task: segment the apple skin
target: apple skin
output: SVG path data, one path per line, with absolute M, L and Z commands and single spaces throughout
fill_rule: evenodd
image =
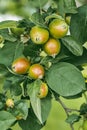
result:
M 23 57 L 21 57 L 13 61 L 12 65 L 12 69 L 14 73 L 19 74 L 26 74 L 28 71 L 30 66 L 30 62 L 27 58 Z
M 40 98 L 45 98 L 47 96 L 48 92 L 48 87 L 46 83 L 42 82 L 40 88 L 40 90 L 38 96 Z
M 49 56 L 53 56 L 54 57 L 58 54 L 59 54 L 61 48 L 61 44 L 59 40 L 52 38 L 50 38 L 44 46 L 44 50 Z
M 67 33 L 68 31 L 68 27 L 67 23 L 63 20 L 58 19 L 54 19 L 49 25 L 49 31 L 51 35 L 55 38 L 60 38 L 64 37 Z
M 14 101 L 11 99 L 7 99 L 6 102 L 6 106 L 12 108 L 14 107 Z
M 15 28 L 11 28 L 11 32 L 15 35 L 19 36 L 24 33 L 24 28 L 23 28 L 13 27 Z
M 32 29 L 30 31 L 30 37 L 33 42 L 33 43 L 38 44 L 42 44 L 46 43 L 49 37 L 49 33 L 48 30 L 45 29 L 41 27 L 36 26 L 32 27 Z
M 42 79 L 44 77 L 45 71 L 43 66 L 39 64 L 34 64 L 30 66 L 28 74 L 30 78 L 31 77 L 33 79 Z

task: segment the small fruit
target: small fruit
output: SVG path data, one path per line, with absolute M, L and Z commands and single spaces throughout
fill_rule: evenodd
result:
M 43 43 L 47 42 L 48 38 L 49 38 L 49 34 L 48 30 L 45 29 L 41 27 L 35 26 L 31 28 L 33 29 L 30 30 L 30 37 L 32 41 L 36 44 L 45 44 Z
M 72 16 L 66 16 L 65 20 L 68 25 L 70 25 L 71 17 Z
M 13 60 L 12 67 L 13 72 L 17 73 L 18 74 L 23 74 L 27 73 L 27 72 L 29 69 L 30 65 L 30 61 L 27 61 L 29 60 L 23 57 L 22 57 L 20 58 L 19 58 L 14 61 Z
M 40 88 L 40 90 L 38 96 L 40 98 L 45 98 L 47 96 L 48 92 L 48 87 L 46 83 L 42 82 Z
M 19 36 L 24 33 L 24 28 L 23 28 L 13 27 L 15 28 L 11 28 L 11 32 L 16 35 Z
M 22 115 L 18 115 L 17 114 L 16 119 L 19 120 L 23 119 L 23 116 Z
M 67 33 L 68 31 L 68 27 L 67 23 L 63 20 L 58 19 L 54 19 L 49 25 L 49 30 L 51 35 L 55 38 L 60 38 L 64 37 Z
M 83 125 L 82 126 L 83 130 L 87 130 L 87 120 L 84 120 Z
M 29 76 L 33 79 L 42 79 L 44 76 L 44 72 L 45 74 L 44 69 L 44 67 L 42 65 L 38 64 L 32 64 L 34 65 L 30 66 L 29 72 Z
M 87 83 L 87 79 L 85 79 L 85 83 Z
M 81 72 L 84 78 L 87 78 L 87 68 L 81 71 Z
M 87 63 L 85 63 L 80 66 L 84 69 L 87 69 Z
M 9 107 L 13 108 L 14 106 L 14 101 L 11 99 L 7 99 L 6 102 L 6 106 Z
M 59 54 L 61 48 L 61 44 L 60 44 L 59 40 L 58 40 L 51 38 L 51 40 L 50 38 L 44 46 L 44 50 L 49 56 L 53 56 L 54 57 L 58 54 Z

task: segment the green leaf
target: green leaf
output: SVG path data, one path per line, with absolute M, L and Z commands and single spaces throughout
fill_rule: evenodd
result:
M 5 80 L 3 84 L 3 89 L 5 92 L 9 90 L 10 90 L 11 84 L 11 82 L 9 80 Z
M 3 104 L 0 100 L 0 110 L 4 109 L 5 106 L 4 103 Z
M 41 110 L 41 104 L 40 100 L 37 95 L 38 95 L 40 87 L 41 82 L 42 81 L 38 80 L 37 81 L 29 85 L 28 89 L 28 93 L 30 97 L 31 104 L 35 114 L 36 114 L 37 117 L 40 121 L 42 124 Z
M 11 64 L 14 57 L 15 49 L 17 44 L 15 43 L 10 42 L 6 42 L 6 43 L 3 48 L 0 48 L 0 64 L 5 64 L 3 65 L 9 66 Z
M 0 93 L 0 110 L 4 109 L 5 106 L 6 98 L 4 94 Z
M 5 76 L 8 72 L 7 68 L 3 65 L 1 63 L 0 66 L 0 76 Z
M 20 75 L 16 75 L 10 74 L 7 78 L 6 80 L 11 82 L 13 84 L 20 83 L 24 80 L 24 76 Z
M 70 59 L 69 59 L 66 61 L 75 65 L 75 66 L 79 66 L 85 63 L 87 63 L 87 50 L 84 49 L 83 54 L 82 56 L 78 56 L 78 57 L 75 56 Z
M 0 48 L 0 64 L 5 64 L 3 65 L 7 66 L 11 65 L 12 62 L 15 57 L 20 56 L 22 55 L 23 47 L 19 42 L 5 42 L 5 46 L 4 44 L 3 48 Z M 18 49 L 18 47 L 19 47 L 19 48 Z
M 0 93 L 0 101 L 5 103 L 6 102 L 6 98 L 4 94 Z
M 31 17 L 30 18 L 30 19 L 33 23 L 42 27 L 46 27 L 44 23 L 44 21 L 42 15 L 41 15 L 38 13 L 33 13 Z
M 20 85 L 22 81 L 23 80 L 21 76 L 10 75 L 9 77 L 6 78 L 3 85 L 3 89 L 4 89 L 4 91 L 10 91 L 11 95 L 19 96 L 20 94 L 22 94 L 22 88 L 21 85 Z M 11 76 L 11 77 L 10 77 Z
M 69 63 L 63 62 L 59 62 L 61 63 L 54 64 L 49 70 L 46 75 L 46 80 L 50 88 L 60 95 L 63 96 L 67 97 L 69 96 L 73 96 L 77 94 L 78 94 L 84 90 L 85 90 L 85 82 L 83 77 L 80 71 L 73 65 Z
M 40 50 L 40 47 L 42 46 L 38 46 L 34 44 L 30 43 L 28 44 L 30 45 L 26 45 L 24 48 L 24 55 L 27 56 L 33 57 L 37 57 Z
M 21 93 L 22 95 L 22 89 L 19 83 L 16 83 L 10 86 L 10 92 L 12 95 L 19 96 Z
M 18 26 L 16 27 L 21 28 L 26 28 L 31 29 L 31 28 L 34 24 L 28 19 L 23 19 L 18 21 Z
M 71 114 L 73 115 L 69 115 L 69 116 L 66 120 L 67 123 L 72 124 L 79 121 L 81 117 L 80 116 L 76 114 Z
M 7 20 L 5 21 L 0 22 L 0 29 L 11 28 L 18 26 L 17 25 L 17 21 Z
M 65 19 L 61 16 L 55 13 L 54 13 L 50 15 L 48 15 L 45 19 L 46 23 L 47 22 L 51 19 L 55 18 L 56 19 L 64 20 Z
M 17 39 L 13 36 L 9 34 L 9 30 L 7 29 L 1 29 L 0 31 L 0 35 L 3 36 L 4 39 L 8 41 L 15 42 Z
M 85 103 L 83 103 L 80 107 L 80 114 L 83 115 L 87 113 L 87 104 Z
M 74 40 L 72 36 L 66 36 L 62 38 L 62 43 L 68 48 L 70 52 L 73 52 L 71 53 L 77 56 L 81 56 L 83 52 L 83 48 L 82 45 L 75 40 Z
M 39 89 L 40 91 L 40 86 L 42 82 L 41 80 L 37 80 L 31 84 L 28 85 L 28 94 L 29 94 L 32 107 L 35 114 L 41 123 L 42 123 L 47 120 L 47 118 L 51 108 L 51 97 L 49 97 L 49 95 L 43 99 L 41 99 L 38 97 Z
M 17 116 L 21 116 L 25 121 L 28 115 L 28 102 L 25 100 L 20 100 L 16 102 L 15 105 L 16 111 L 15 111 L 17 114 Z
M 20 126 L 23 130 L 39 130 L 43 127 L 42 126 L 32 111 L 29 109 L 29 111 L 28 116 L 26 120 L 21 120 L 18 122 Z
M 74 13 L 72 14 L 77 13 L 75 0 L 57 0 L 59 1 L 56 0 L 56 2 L 58 6 L 58 11 L 60 15 L 64 16 L 66 12 L 67 13 Z
M 3 130 L 7 130 L 16 120 L 16 119 L 11 113 L 4 111 L 0 111 L 0 129 Z
M 14 60 L 15 59 L 16 59 L 23 55 L 24 45 L 24 44 L 19 42 L 16 47 L 15 50 Z
M 51 104 L 52 106 L 51 101 L 51 97 L 49 95 L 45 98 L 41 99 L 41 111 L 42 121 L 45 122 L 47 120 L 49 113 L 51 109 Z
M 72 36 L 78 41 L 83 44 L 87 41 L 87 4 L 78 8 L 78 12 L 79 13 L 72 15 L 71 22 L 70 31 Z

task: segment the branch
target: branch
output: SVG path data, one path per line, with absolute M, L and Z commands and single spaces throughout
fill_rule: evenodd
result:
M 66 107 L 66 105 L 62 102 L 58 96 L 55 96 L 56 101 L 58 101 L 60 103 L 64 110 L 68 118 L 69 116 L 69 112 L 75 111 L 78 112 L 80 111 L 76 109 L 71 109 Z M 74 130 L 73 124 L 70 124 L 70 126 L 71 130 Z

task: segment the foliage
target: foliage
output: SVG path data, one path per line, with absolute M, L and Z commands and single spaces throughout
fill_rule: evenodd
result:
M 52 99 L 54 99 L 61 104 L 65 111 L 67 115 L 66 122 L 70 124 L 71 129 L 74 130 L 73 124 L 81 119 L 85 119 L 86 121 L 87 115 L 87 104 L 85 103 L 82 104 L 79 110 L 71 109 L 66 107 L 61 100 L 60 97 L 66 98 L 67 100 L 72 99 L 78 98 L 83 95 L 87 96 L 85 94 L 87 90 L 87 80 L 82 74 L 83 67 L 81 66 L 85 63 L 87 63 L 87 49 L 84 45 L 87 41 L 87 10 L 86 12 L 87 5 L 84 5 L 78 8 L 74 0 L 52 0 L 47 7 L 44 7 L 48 4 L 48 0 L 43 1 L 39 0 L 37 2 L 30 0 L 28 4 L 31 3 L 31 6 L 35 8 L 36 10 L 29 18 L 25 18 L 21 20 L 17 21 L 8 20 L 6 21 L 0 22 L 0 35 L 3 39 L 0 44 L 0 76 L 4 77 L 4 82 L 2 88 L 0 92 L 0 129 L 4 130 L 11 129 L 14 124 L 18 123 L 22 130 L 39 130 L 45 126 L 49 113 L 51 109 L 51 105 Z M 41 42 L 44 44 L 35 44 L 31 37 L 30 32 L 33 26 L 39 26 L 43 31 L 43 27 L 49 34 L 49 38 L 53 38 L 52 34 L 50 34 L 49 24 L 55 19 L 59 19 L 61 21 L 66 22 L 66 17 L 69 15 L 71 18 L 70 25 L 67 25 L 69 33 L 64 36 L 60 38 L 56 38 L 61 44 L 60 50 L 58 54 L 54 56 L 54 55 L 49 56 L 44 49 L 44 45 L 47 43 Z M 29 76 L 29 69 L 25 74 L 20 74 L 13 72 L 12 68 L 12 64 L 16 59 L 21 57 L 25 57 L 30 63 L 30 66 L 34 64 L 38 64 L 42 65 L 45 71 L 44 76 L 39 78 L 35 79 Z M 48 87 L 48 91 L 47 96 L 43 98 L 39 98 L 40 86 L 43 81 Z M 12 28 L 16 28 L 23 29 L 22 35 L 19 31 L 19 35 L 11 31 Z M 12 107 L 6 105 L 6 101 L 9 99 L 12 99 L 14 105 Z M 36 42 L 38 39 L 37 34 L 36 36 Z M 72 114 L 69 113 L 72 112 Z

